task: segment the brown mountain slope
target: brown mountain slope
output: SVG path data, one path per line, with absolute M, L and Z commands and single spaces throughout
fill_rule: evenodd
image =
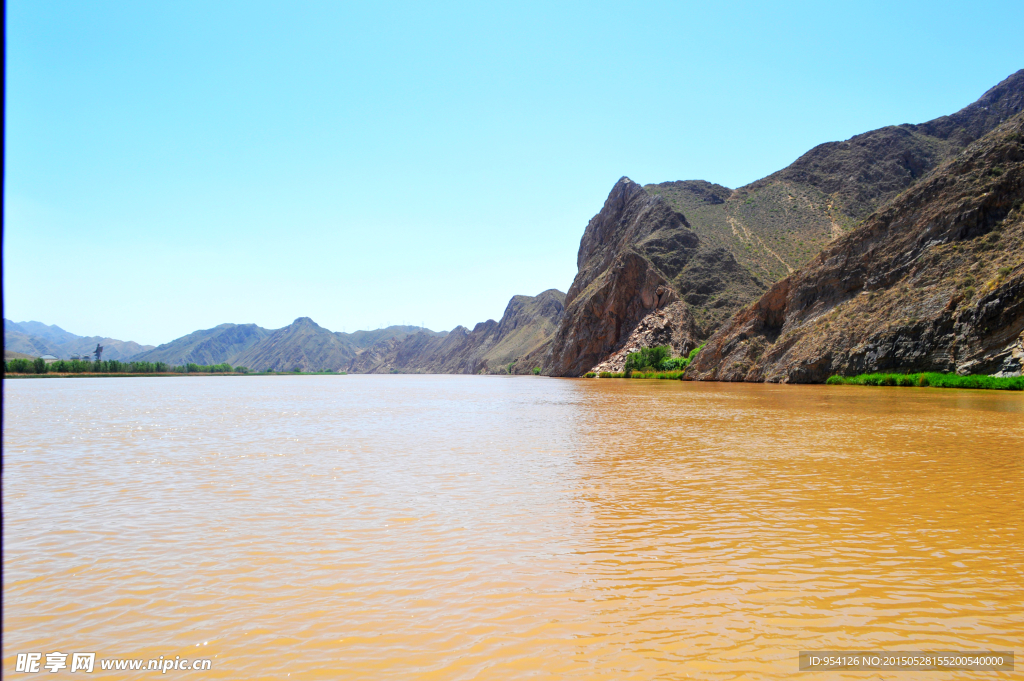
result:
M 542 355 L 555 331 L 564 311 L 565 294 L 553 289 L 534 296 L 515 296 L 510 300 L 500 321 L 489 320 L 476 325 L 472 331 L 460 326 L 443 337 L 419 333 L 399 339 L 386 339 L 359 353 L 349 366 L 349 372 L 358 373 L 507 373 L 528 373 L 532 366 L 525 358 Z
M 1024 114 L 1016 115 L 870 217 L 860 228 L 830 245 L 806 267 L 784 279 L 712 337 L 691 368 L 690 376 L 706 380 L 790 382 L 819 382 L 836 373 L 845 375 L 875 371 L 956 371 L 960 373 L 1020 372 L 1024 363 L 1024 127 Z
M 727 249 L 739 263 L 763 281 L 776 281 L 804 264 L 832 240 L 853 228 L 859 221 L 882 206 L 989 131 L 1024 110 L 1024 69 L 1002 81 L 960 112 L 921 124 L 889 126 L 855 136 L 846 141 L 819 144 L 782 170 L 734 191 L 722 186 L 700 181 L 670 182 L 645 186 L 649 193 L 664 196 L 676 210 L 686 215 L 693 230 L 705 244 Z

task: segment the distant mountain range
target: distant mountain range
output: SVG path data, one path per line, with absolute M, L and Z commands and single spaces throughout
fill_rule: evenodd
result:
M 417 326 L 397 326 L 351 333 L 331 332 L 305 316 L 280 329 L 269 330 L 253 324 L 223 324 L 211 329 L 199 330 L 157 347 L 135 345 L 140 351 L 128 356 L 123 350 L 130 344 L 104 339 L 104 357 L 181 365 L 192 363 L 206 365 L 226 363 L 259 371 L 323 370 L 374 373 L 527 373 L 544 360 L 529 353 L 546 348 L 561 318 L 565 294 L 551 289 L 537 296 L 513 296 L 500 322 L 489 320 L 476 325 L 472 332 L 461 326 L 450 332 L 437 332 Z M 5 341 L 8 351 L 22 352 L 33 357 L 44 353 L 66 358 L 63 346 L 78 346 L 85 340 L 60 328 L 35 322 L 5 323 Z M 106 344 L 117 347 L 117 354 L 110 356 Z
M 445 333 L 414 326 L 393 326 L 382 329 L 349 333 L 333 332 L 318 325 L 309 317 L 301 317 L 282 329 L 270 330 L 251 324 L 223 324 L 211 329 L 197 331 L 138 355 L 134 359 L 141 361 L 161 361 L 172 365 L 228 363 L 258 371 L 288 371 L 296 369 L 307 371 L 345 371 L 359 352 L 384 339 L 400 339 L 412 334 L 443 337 Z
M 17 323 L 4 318 L 4 343 L 5 355 L 12 352 L 35 357 L 49 354 L 60 359 L 69 359 L 75 355 L 91 355 L 99 343 L 103 346 L 103 359 L 124 360 L 155 347 L 150 345 L 141 345 L 132 341 L 123 341 L 107 337 L 93 336 L 79 336 L 54 325 L 47 325 L 34 321 Z

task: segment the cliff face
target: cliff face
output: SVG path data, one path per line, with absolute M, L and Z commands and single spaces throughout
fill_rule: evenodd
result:
M 431 336 L 426 333 L 417 333 L 400 339 L 394 338 L 382 340 L 359 353 L 349 365 L 349 371 L 357 373 L 528 373 L 532 368 L 531 359 L 544 354 L 564 311 L 565 294 L 553 289 L 536 296 L 516 296 L 511 299 L 500 321 L 489 320 L 476 325 L 472 331 L 460 326 L 444 336 Z
M 955 371 L 961 373 L 1020 372 L 1024 361 L 1024 114 L 1019 114 L 986 135 L 870 217 L 856 231 L 835 241 L 803 268 L 779 283 L 715 334 L 693 364 L 689 376 L 706 380 L 792 382 L 821 382 L 830 375 L 880 371 Z
M 715 312 L 714 321 L 720 322 L 767 287 L 739 265 L 727 250 L 706 247 L 692 230 L 684 215 L 674 210 L 664 198 L 652 195 L 625 176 L 617 182 L 601 211 L 589 223 L 581 240 L 577 263 L 579 271 L 566 297 L 566 312 L 553 341 L 546 368 L 552 375 L 567 376 L 583 374 L 621 348 L 637 325 L 648 316 L 683 299 L 706 301 Z M 667 333 L 678 338 L 677 352 L 687 351 L 709 330 L 692 326 Z

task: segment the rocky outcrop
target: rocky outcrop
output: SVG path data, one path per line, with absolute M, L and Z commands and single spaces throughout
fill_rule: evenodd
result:
M 488 320 L 476 325 L 472 331 L 460 326 L 443 337 L 430 336 L 425 333 L 417 333 L 402 339 L 385 339 L 359 353 L 348 366 L 349 371 L 355 373 L 530 373 L 536 358 L 544 356 L 564 311 L 565 293 L 552 289 L 535 296 L 516 296 L 511 299 L 500 321 Z
M 708 302 L 724 318 L 763 291 L 765 287 L 736 263 L 726 250 L 706 247 L 691 229 L 684 214 L 675 211 L 662 197 L 652 195 L 625 176 L 616 183 L 602 209 L 589 223 L 581 240 L 577 263 L 579 271 L 566 297 L 566 312 L 553 341 L 550 355 L 545 363 L 546 372 L 558 376 L 575 376 L 584 373 L 624 347 L 637 325 L 651 314 L 681 300 Z M 710 330 L 693 327 L 668 333 L 669 337 L 689 338 L 693 335 L 703 336 Z M 694 320 L 681 312 L 666 316 L 668 320 Z M 677 355 L 683 349 L 672 346 Z
M 639 322 L 621 347 L 602 362 L 589 369 L 594 372 L 623 372 L 628 355 L 641 349 L 658 346 L 670 346 L 680 355 L 684 355 L 699 345 L 701 336 L 688 307 L 684 303 L 677 301 L 648 315 Z
M 904 372 L 1013 373 L 1021 371 L 1024 307 L 1024 114 L 1018 114 L 870 217 L 858 229 L 827 247 L 808 265 L 777 284 L 713 336 L 690 368 L 689 376 L 705 380 L 792 382 L 822 382 L 830 375 L 882 371 Z

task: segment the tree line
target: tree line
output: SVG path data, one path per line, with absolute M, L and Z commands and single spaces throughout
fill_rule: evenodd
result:
M 76 374 L 92 373 L 99 374 L 147 374 L 170 373 L 250 373 L 246 367 L 233 367 L 229 364 L 203 365 L 188 363 L 184 365 L 169 365 L 163 362 L 139 362 L 112 360 L 93 361 L 87 360 L 58 360 L 48 364 L 43 358 L 30 359 L 18 358 L 4 361 L 4 373 L 33 374 L 59 373 Z

